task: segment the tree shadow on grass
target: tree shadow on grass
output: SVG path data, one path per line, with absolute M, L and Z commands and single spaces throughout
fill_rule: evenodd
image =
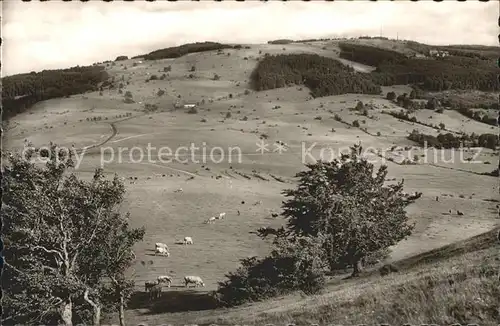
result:
M 170 289 L 164 288 L 159 298 L 151 300 L 149 298 L 149 293 L 138 291 L 133 294 L 129 302 L 128 307 L 130 309 L 148 309 L 149 311 L 144 313 L 145 315 L 156 314 L 195 311 L 211 310 L 219 307 L 215 299 L 210 294 L 210 292 L 193 290 L 189 290 L 182 286 L 172 286 Z

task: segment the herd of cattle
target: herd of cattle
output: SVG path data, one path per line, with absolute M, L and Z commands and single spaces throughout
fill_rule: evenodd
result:
M 162 275 L 158 276 L 156 280 L 150 281 L 145 281 L 145 292 L 149 292 L 150 299 L 155 299 L 160 297 L 162 290 L 163 284 L 170 288 L 173 280 L 171 276 L 166 275 Z M 189 275 L 184 277 L 184 283 L 187 288 L 190 284 L 194 284 L 195 287 L 200 286 L 204 287 L 205 285 L 201 277 Z M 170 252 L 166 243 L 155 243 L 155 256 L 160 255 L 168 257 L 170 256 Z M 205 223 L 213 223 L 217 220 L 221 220 L 225 217 L 226 213 L 224 212 L 217 216 L 209 218 Z M 192 245 L 193 241 L 192 237 L 186 236 L 183 241 L 183 245 Z

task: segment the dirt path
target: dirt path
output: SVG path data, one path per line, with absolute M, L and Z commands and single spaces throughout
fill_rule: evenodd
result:
M 88 146 L 78 149 L 75 151 L 79 154 L 87 150 L 97 148 L 102 146 L 106 144 L 110 141 L 117 135 L 118 131 L 116 124 L 117 123 L 129 120 L 133 118 L 135 118 L 140 117 L 145 115 L 145 112 L 144 114 L 140 114 L 135 116 L 128 117 L 117 121 L 111 122 L 109 124 L 112 130 L 112 134 L 107 138 L 103 141 L 97 144 L 92 145 Z

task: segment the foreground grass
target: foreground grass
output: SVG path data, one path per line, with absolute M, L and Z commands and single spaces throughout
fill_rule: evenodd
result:
M 477 241 L 465 242 L 461 249 L 465 253 L 460 253 L 455 250 L 450 250 L 450 246 L 434 251 L 435 260 L 429 259 L 429 255 L 421 257 L 421 265 L 416 264 L 415 259 L 401 263 L 401 267 L 408 266 L 409 270 L 383 277 L 374 272 L 360 279 L 347 281 L 329 288 L 329 292 L 297 302 L 290 302 L 278 308 L 256 311 L 250 306 L 234 315 L 230 314 L 216 318 L 204 319 L 199 322 L 211 322 L 219 324 L 280 324 L 293 323 L 298 325 L 335 323 L 347 325 L 359 324 L 363 323 L 369 325 L 385 323 L 395 325 L 432 323 L 443 325 L 476 323 L 480 325 L 496 325 L 500 323 L 500 283 L 498 273 L 500 266 L 500 248 L 494 232 L 489 232 Z M 478 250 L 473 252 L 473 246 L 477 246 Z

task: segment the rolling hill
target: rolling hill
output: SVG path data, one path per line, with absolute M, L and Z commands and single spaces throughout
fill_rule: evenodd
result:
M 81 149 L 76 174 L 89 179 L 97 166 L 103 166 L 105 173 L 122 175 L 127 186 L 127 200 L 122 209 L 131 213 L 133 226 L 146 226 L 146 239 L 136 247 L 137 262 L 132 272 L 136 278 L 137 299 L 131 303 L 127 316 L 131 322 L 159 323 L 192 321 L 198 323 L 253 323 L 297 320 L 303 322 L 340 322 L 339 315 L 348 324 L 367 322 L 372 314 L 357 314 L 363 309 L 394 323 L 403 321 L 399 316 L 408 317 L 408 322 L 423 322 L 435 317 L 439 322 L 462 321 L 492 321 L 499 316 L 487 310 L 496 300 L 492 292 L 485 293 L 486 302 L 472 302 L 472 317 L 451 315 L 442 304 L 451 297 L 494 290 L 490 281 L 474 268 L 461 273 L 454 270 L 467 260 L 475 265 L 484 260 L 491 270 L 499 245 L 493 245 L 489 231 L 498 226 L 497 195 L 498 178 L 480 174 L 491 172 L 498 163 L 498 150 L 479 147 L 439 150 L 422 148 L 407 137 L 414 130 L 437 137 L 442 132 L 438 126 L 441 122 L 450 133 L 460 135 L 498 133 L 493 125 L 463 115 L 456 104 L 445 105 L 444 99 L 452 99 L 470 109 L 486 105 L 483 111 L 490 111 L 491 98 L 498 98 L 497 67 L 491 65 L 490 49 L 471 47 L 453 48 L 448 58 L 415 59 L 409 55 L 416 52 L 415 43 L 389 40 L 308 40 L 301 42 L 270 44 L 227 45 L 210 43 L 204 48 L 186 46 L 156 51 L 133 58 L 97 63 L 93 66 L 4 77 L 4 116 L 10 118 L 4 130 L 4 149 L 20 149 L 26 139 L 39 147 L 55 141 L 58 145 Z M 357 142 L 373 150 L 374 165 L 388 164 L 390 182 L 404 178 L 406 192 L 423 191 L 423 197 L 407 210 L 417 227 L 411 237 L 393 247 L 390 260 L 400 267 L 400 273 L 383 278 L 372 272 L 360 279 L 348 281 L 331 280 L 326 294 L 303 300 L 296 295 L 225 311 L 213 310 L 203 291 L 214 290 L 226 273 L 236 269 L 241 258 L 268 253 L 269 245 L 250 233 L 260 227 L 283 225 L 283 219 L 274 217 L 281 210 L 282 190 L 294 187 L 294 177 L 310 160 L 334 158 Z M 387 99 L 387 92 L 409 96 L 415 88 L 419 94 L 408 101 L 425 103 L 435 97 L 443 111 L 421 108 L 410 112 L 420 123 L 399 119 L 382 111 L 411 110 L 401 101 Z M 164 274 L 174 276 L 174 287 L 164 294 L 164 300 L 152 306 L 144 305 L 143 282 Z M 202 290 L 182 290 L 182 277 L 193 273 L 202 277 L 207 286 Z M 168 242 L 172 254 L 168 258 L 153 255 L 154 242 Z M 418 297 L 412 306 L 399 305 L 390 313 L 393 302 L 401 302 L 430 290 L 431 295 Z M 465 301 L 457 299 L 451 311 L 466 314 Z M 226 218 L 210 225 L 203 222 L 221 212 L 226 212 Z M 187 235 L 195 241 L 192 246 L 175 245 Z M 422 312 L 426 300 L 434 300 L 436 309 Z M 451 277 L 455 280 L 454 285 L 440 284 Z M 196 104 L 195 109 L 185 108 L 181 104 Z M 355 109 L 361 101 L 363 110 Z

